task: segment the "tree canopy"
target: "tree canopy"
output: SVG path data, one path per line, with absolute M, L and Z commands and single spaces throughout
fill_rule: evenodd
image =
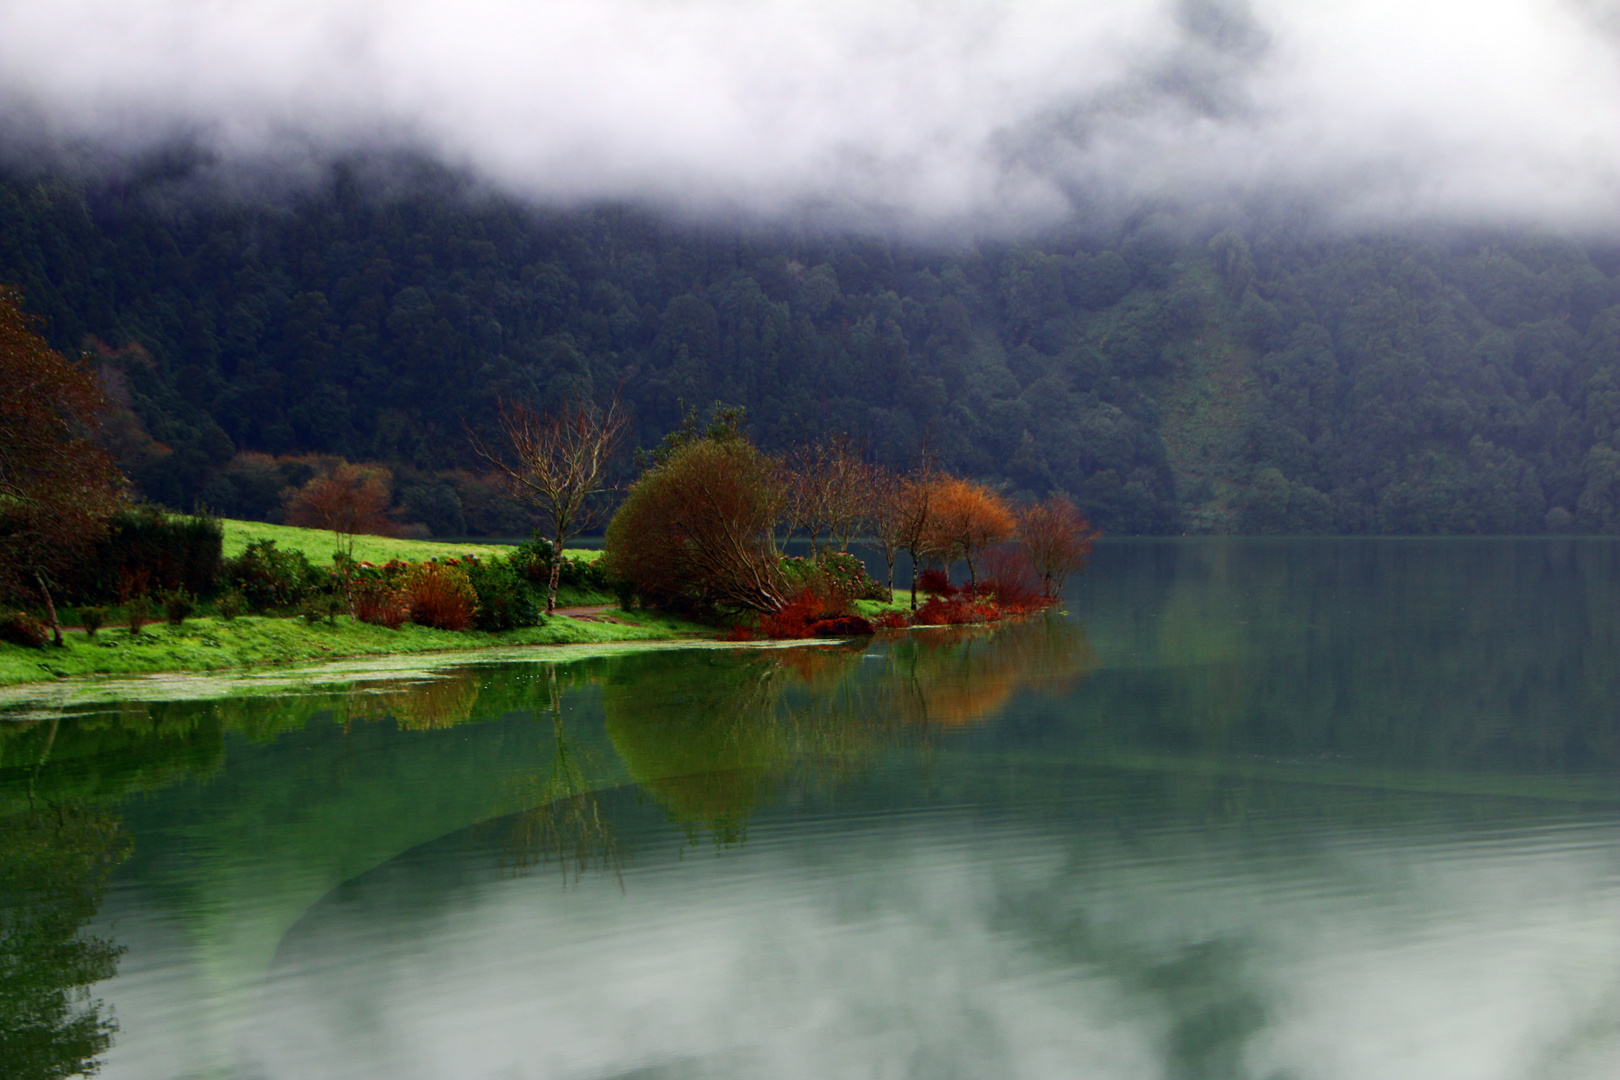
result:
M 110 456 L 89 440 L 108 401 L 90 369 L 69 363 L 38 333 L 38 319 L 23 311 L 21 294 L 12 287 L 0 285 L 0 593 L 15 595 L 43 592 L 52 578 L 69 567 L 105 533 L 108 520 L 119 504 L 123 484 Z
M 938 247 L 868 236 L 683 225 L 623 206 L 548 212 L 492 196 L 432 167 L 396 164 L 385 188 L 365 161 L 339 165 L 324 181 L 260 202 L 210 196 L 188 164 L 167 160 L 106 181 L 0 173 L 0 279 L 22 283 L 56 347 L 75 355 L 88 340 L 116 400 L 119 455 L 145 495 L 184 510 L 197 501 L 228 515 L 263 502 L 243 455 L 326 454 L 382 463 L 410 481 L 420 516 L 451 527 L 472 489 L 454 471 L 478 466 L 461 423 L 494 437 L 500 399 L 547 411 L 569 400 L 604 402 L 618 386 L 644 447 L 680 424 L 686 402 L 724 400 L 747 405 L 759 447 L 770 453 L 845 431 L 883 465 L 906 463 L 929 430 L 942 467 L 1030 501 L 1061 491 L 1107 532 L 1620 532 L 1620 248 L 1523 233 L 1331 237 L 1265 223 L 1234 231 L 1163 213 L 1030 239 Z
M 657 606 L 680 609 L 720 608 L 773 612 L 786 604 L 774 531 L 782 517 L 786 498 L 776 464 L 746 439 L 705 437 L 688 442 L 640 477 L 607 528 L 604 559 L 610 572 L 631 582 L 638 593 Z

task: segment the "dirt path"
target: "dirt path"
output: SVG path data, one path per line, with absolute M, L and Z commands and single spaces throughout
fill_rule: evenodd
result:
M 614 605 L 600 605 L 602 606 L 560 607 L 555 610 L 552 615 L 594 622 L 611 621 L 600 618 L 603 613 L 614 610 Z

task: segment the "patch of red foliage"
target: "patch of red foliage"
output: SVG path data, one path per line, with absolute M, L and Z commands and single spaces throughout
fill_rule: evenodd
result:
M 895 610 L 879 613 L 871 622 L 875 629 L 882 630 L 895 630 L 904 629 L 909 623 L 907 615 L 903 612 Z
M 958 591 L 950 582 L 948 571 L 936 567 L 923 570 L 917 577 L 917 591 L 926 595 L 947 597 L 956 595 Z
M 385 582 L 373 580 L 361 580 L 354 583 L 351 595 L 352 611 L 356 620 L 397 630 L 409 619 L 410 611 L 404 597 L 397 591 L 388 587 Z
M 457 566 L 430 562 L 415 565 L 403 578 L 401 591 L 408 606 L 411 620 L 419 624 L 443 630 L 462 631 L 471 626 L 477 613 L 477 597 L 465 572 Z
M 992 595 L 996 603 L 1003 611 L 1014 614 L 1026 614 L 1047 607 L 1054 601 L 1043 595 L 1041 582 L 1034 569 L 1026 552 L 1019 547 L 1000 547 L 987 552 L 984 558 L 985 571 L 980 581 L 978 593 Z
M 730 628 L 720 636 L 720 640 L 728 642 L 749 642 L 755 640 L 754 630 L 749 626 L 739 624 Z
M 813 621 L 809 629 L 816 637 L 861 637 L 870 636 L 875 632 L 871 622 L 859 615 L 845 615 Z
M 952 597 L 932 596 L 917 610 L 913 619 L 913 625 L 956 625 L 991 622 L 1002 618 L 1004 613 L 993 599 L 966 593 Z
M 774 639 L 802 639 L 816 636 L 816 624 L 843 617 L 846 611 L 847 600 L 841 596 L 823 594 L 807 586 L 784 607 L 761 618 L 757 631 L 763 636 Z

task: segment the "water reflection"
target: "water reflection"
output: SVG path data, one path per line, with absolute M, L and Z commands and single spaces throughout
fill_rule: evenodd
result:
M 854 645 L 650 658 L 603 683 L 602 704 L 608 736 L 634 781 L 664 807 L 671 820 L 691 830 L 708 830 L 721 845 L 742 841 L 747 820 L 791 774 L 800 773 L 816 790 L 834 791 L 883 753 L 897 747 L 926 748 L 937 731 L 991 720 L 1020 689 L 1053 694 L 1072 689 L 1086 674 L 1092 657 L 1082 627 L 1057 617 L 1039 617 L 996 629 L 967 628 L 910 634 L 877 651 Z
M 576 879 L 590 869 L 607 869 L 620 876 L 622 868 L 620 845 L 601 808 L 597 790 L 599 772 L 588 749 L 567 735 L 563 720 L 562 693 L 554 667 L 547 672 L 551 725 L 551 768 L 541 783 L 528 778 L 518 783 L 519 799 L 533 805 L 515 817 L 510 831 L 509 864 L 516 872 L 538 863 L 557 863 L 566 876 L 571 869 Z
M 56 1016 L 61 1069 L 80 1068 L 106 1045 L 110 1001 L 123 1027 L 103 1057 L 114 1080 L 214 1077 L 1002 1076 L 1607 1078 L 1620 1058 L 1620 726 L 1620 618 L 1602 598 L 1620 586 L 1620 547 L 1252 543 L 1105 545 L 1066 619 L 908 635 L 863 648 L 705 649 L 342 674 L 268 691 L 247 679 L 186 686 L 186 696 L 14 709 L 0 731 L 0 866 L 12 902 L 5 962 L 28 975 L 0 991 L 29 1016 Z
M 602 878 L 567 894 L 500 881 L 440 883 L 380 874 L 315 910 L 285 941 L 264 1007 L 271 1019 L 247 1036 L 249 1062 L 266 1077 L 822 1077 L 826 1076 L 1251 1078 L 1610 1077 L 1620 1044 L 1612 1010 L 1620 990 L 1620 913 L 1613 876 L 1614 828 L 1460 838 L 1444 815 L 1408 829 L 1316 838 L 1292 825 L 1228 836 L 1178 828 L 1157 833 L 1143 848 L 1097 826 L 1036 827 L 963 812 L 938 812 L 903 822 L 847 822 L 809 835 L 787 822 L 755 823 L 749 847 L 720 860 L 637 859 L 622 897 Z
M 115 814 L 74 803 L 41 803 L 28 807 L 9 806 L 0 811 L 0 1058 L 7 1080 L 53 1080 L 94 1070 L 96 1060 L 111 1044 L 116 1024 L 90 987 L 115 975 L 122 950 L 109 939 L 80 932 L 98 909 L 108 875 L 129 853 L 129 840 Z

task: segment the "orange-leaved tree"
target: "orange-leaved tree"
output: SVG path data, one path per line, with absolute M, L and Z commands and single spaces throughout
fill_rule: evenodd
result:
M 1098 533 L 1067 497 L 1054 494 L 1043 502 L 1023 507 L 1018 512 L 1018 532 L 1032 567 L 1043 583 L 1043 594 L 1049 599 L 1060 593 L 1067 575 L 1084 568 Z
M 959 558 L 967 562 L 971 583 L 977 585 L 977 563 L 986 549 L 1011 537 L 1017 528 L 1014 514 L 1004 499 L 990 488 L 964 479 L 946 476 L 935 481 L 930 498 L 930 522 L 925 545 L 927 553 L 949 564 Z
M 57 645 L 63 643 L 49 583 L 81 558 L 106 532 L 109 519 L 123 501 L 124 480 L 109 455 L 89 439 L 109 405 L 102 386 L 87 366 L 70 363 L 52 349 L 38 331 L 39 319 L 23 311 L 20 291 L 0 284 L 0 594 L 18 597 L 36 593 L 45 604 Z
M 332 531 L 341 553 L 351 559 L 355 534 L 394 536 L 398 531 L 388 516 L 391 495 L 392 473 L 383 466 L 342 462 L 323 475 L 318 475 L 290 494 L 286 500 L 285 519 L 287 524 Z

